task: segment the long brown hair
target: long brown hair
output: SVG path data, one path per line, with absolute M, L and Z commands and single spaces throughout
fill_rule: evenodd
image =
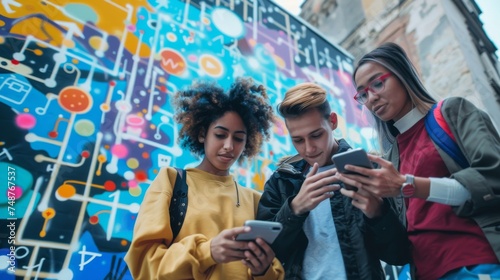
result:
M 388 69 L 401 83 L 405 88 L 407 93 L 413 104 L 420 112 L 425 113 L 431 108 L 433 104 L 437 102 L 429 93 L 424 86 L 416 69 L 404 50 L 398 45 L 394 43 L 386 43 L 366 54 L 359 60 L 353 74 L 353 79 L 355 76 L 359 67 L 367 63 L 376 63 Z M 395 141 L 395 137 L 398 131 L 393 127 L 393 121 L 384 122 L 374 115 L 380 147 L 384 153 Z

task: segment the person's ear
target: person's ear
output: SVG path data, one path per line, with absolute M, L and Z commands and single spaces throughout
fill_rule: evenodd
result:
M 205 133 L 203 130 L 199 132 L 198 136 L 198 140 L 200 143 L 204 143 L 205 139 Z
M 337 114 L 333 112 L 330 115 L 330 121 L 332 126 L 332 130 L 335 130 L 338 126 L 338 121 Z

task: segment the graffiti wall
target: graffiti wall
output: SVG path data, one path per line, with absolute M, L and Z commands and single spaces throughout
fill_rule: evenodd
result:
M 359 106 L 353 101 L 352 72 L 352 59 L 327 42 L 310 28 L 267 0 L 207 0 L 203 1 L 155 0 L 41 0 L 33 1 L 12 0 L 1 1 L 0 28 L 0 274 L 0 279 L 132 279 L 122 259 L 131 241 L 134 222 L 146 190 L 160 168 L 167 166 L 189 167 L 199 161 L 176 144 L 178 127 L 172 120 L 171 96 L 175 91 L 191 84 L 194 79 L 213 79 L 226 88 L 239 76 L 247 76 L 266 86 L 274 104 L 279 102 L 288 88 L 300 82 L 315 81 L 327 89 L 333 110 L 341 116 L 337 137 L 348 137 L 353 145 L 371 149 L 374 142 L 372 133 Z M 262 153 L 254 160 L 235 167 L 232 171 L 241 184 L 260 190 L 281 156 L 295 153 L 282 120 L 276 119 L 272 139 L 264 145 Z

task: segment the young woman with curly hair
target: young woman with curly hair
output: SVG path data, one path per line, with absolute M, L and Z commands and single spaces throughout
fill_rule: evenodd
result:
M 169 167 L 161 170 L 147 191 L 135 224 L 133 240 L 125 259 L 135 279 L 283 279 L 284 275 L 283 269 L 269 245 L 259 237 L 256 241 L 235 241 L 236 235 L 249 231 L 249 227 L 243 227 L 244 221 L 254 219 L 261 194 L 255 190 L 240 186 L 229 173 L 230 168 L 236 161 L 257 155 L 264 140 L 268 138 L 274 115 L 264 87 L 256 85 L 249 79 L 240 78 L 232 86 L 227 93 L 220 87 L 212 83 L 196 83 L 187 89 L 177 92 L 173 100 L 173 104 L 176 111 L 175 120 L 182 125 L 178 139 L 182 147 L 189 149 L 193 154 L 202 158 L 201 163 L 194 168 L 186 168 L 186 180 L 188 187 L 188 204 L 184 222 L 177 236 L 173 238 L 169 209 L 177 173 L 176 169 Z

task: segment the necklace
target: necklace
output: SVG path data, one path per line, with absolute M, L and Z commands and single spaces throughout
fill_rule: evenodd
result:
M 235 180 L 234 182 L 236 191 L 237 199 L 236 207 L 240 207 L 239 192 L 238 186 Z

